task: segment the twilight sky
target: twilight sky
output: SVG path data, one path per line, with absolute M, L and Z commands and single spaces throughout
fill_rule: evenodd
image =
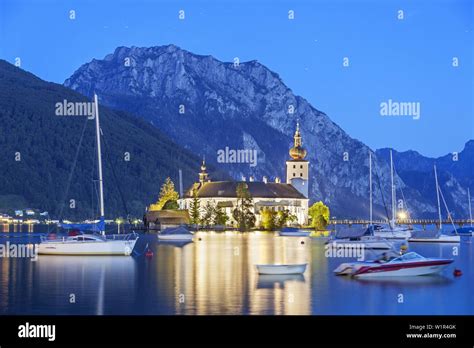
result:
M 392 147 L 398 150 L 416 150 L 425 155 L 434 157 L 461 150 L 466 141 L 474 138 L 474 80 L 473 67 L 474 33 L 474 2 L 467 0 L 383 0 L 235 0 L 231 1 L 203 0 L 101 0 L 1 0 L 0 5 L 0 58 L 13 63 L 17 57 L 21 58 L 21 67 L 48 81 L 62 83 L 82 64 L 94 58 L 101 59 L 118 46 L 154 46 L 172 43 L 196 54 L 212 55 L 221 61 L 231 61 L 236 57 L 243 61 L 256 59 L 279 74 L 288 87 L 311 102 L 314 107 L 326 113 L 349 134 L 374 148 Z M 412 116 L 382 116 L 380 104 L 389 101 L 419 103 L 420 111 L 419 120 Z M 185 11 L 185 20 L 178 19 L 180 9 Z M 77 13 L 74 21 L 69 18 L 70 9 Z M 290 10 L 294 10 L 294 19 L 287 18 Z M 399 10 L 403 10 L 403 19 L 398 19 Z M 342 66 L 346 56 L 350 66 Z M 455 56 L 459 66 L 452 66 Z

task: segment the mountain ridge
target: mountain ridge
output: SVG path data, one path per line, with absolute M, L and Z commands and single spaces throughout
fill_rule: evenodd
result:
M 2 120 L 0 127 L 0 152 L 5 161 L 0 170 L 3 183 L 0 189 L 0 209 L 23 209 L 26 203 L 30 207 L 49 211 L 52 217 L 57 217 L 62 205 L 67 204 L 62 217 L 83 219 L 96 216 L 97 204 L 92 202 L 96 196 L 92 182 L 95 176 L 94 163 L 95 131 L 93 122 L 85 121 L 86 117 L 60 117 L 55 115 L 55 104 L 65 99 L 72 102 L 91 101 L 80 94 L 58 84 L 44 81 L 32 74 L 14 66 L 0 59 L 0 113 Z M 103 149 L 106 216 L 126 216 L 126 211 L 121 202 L 119 184 L 127 204 L 127 210 L 135 216 L 141 217 L 147 205 L 156 200 L 162 183 L 170 175 L 178 186 L 178 168 L 182 169 L 185 176 L 185 185 L 191 185 L 191 176 L 199 171 L 200 158 L 181 148 L 158 129 L 144 120 L 123 111 L 116 111 L 103 106 L 99 96 L 101 123 L 104 140 Z M 83 127 L 86 127 L 83 143 L 78 156 L 77 166 L 72 178 L 70 191 L 64 202 L 64 194 Z M 70 199 L 75 199 L 75 208 L 68 209 Z M 124 155 L 127 151 L 130 155 L 130 161 L 124 161 Z M 16 153 L 20 153 L 20 161 L 13 161 Z M 112 172 L 114 166 L 117 176 L 117 183 Z

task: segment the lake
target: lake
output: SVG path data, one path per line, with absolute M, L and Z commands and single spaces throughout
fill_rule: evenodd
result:
M 124 315 L 143 314 L 158 315 L 162 314 L 197 315 L 209 314 L 278 315 L 366 315 L 370 314 L 393 315 L 422 314 L 442 315 L 453 314 L 474 314 L 473 245 L 467 237 L 459 244 L 437 244 L 415 243 L 409 245 L 409 250 L 418 252 L 424 256 L 454 258 L 455 262 L 442 275 L 380 280 L 360 280 L 335 276 L 332 272 L 340 263 L 354 259 L 325 257 L 324 238 L 292 237 L 280 237 L 274 232 L 253 232 L 245 233 L 229 232 L 197 232 L 193 243 L 182 245 L 158 243 L 155 235 L 142 235 L 135 249 L 140 255 L 135 257 L 117 256 L 39 256 L 37 261 L 25 258 L 0 258 L 0 314 L 113 314 Z M 280 276 L 259 276 L 254 268 L 257 263 L 301 263 L 308 262 L 308 267 L 304 275 Z M 0 233 L 0 244 L 13 243 L 39 243 L 39 233 Z M 155 254 L 148 259 L 143 255 L 147 242 Z M 463 276 L 453 277 L 454 267 L 462 270 Z

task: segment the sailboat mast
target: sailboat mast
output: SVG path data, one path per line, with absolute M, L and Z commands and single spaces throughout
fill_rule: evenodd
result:
M 98 98 L 96 94 L 94 94 L 95 115 L 96 125 L 97 152 L 98 164 L 99 186 L 99 192 L 100 214 L 100 218 L 104 218 L 105 214 L 104 213 L 104 207 L 103 184 L 102 161 L 101 155 L 101 151 L 100 130 L 99 113 L 98 106 Z
M 438 207 L 439 225 L 439 229 L 442 229 L 442 223 L 441 208 L 440 204 L 439 187 L 437 174 L 436 165 L 434 165 L 434 169 L 436 186 L 437 201 Z
M 469 212 L 470 222 L 471 228 L 473 225 L 473 221 L 472 214 L 471 203 L 470 190 L 468 187 L 468 206 Z
M 394 176 L 393 165 L 393 161 L 392 150 L 390 150 L 390 158 L 391 178 L 391 187 L 392 207 L 392 219 L 391 223 L 393 228 L 395 226 L 396 216 L 396 206 L 395 200 L 396 202 L 395 195 Z
M 370 150 L 369 152 L 369 202 L 370 200 L 369 207 L 370 205 L 369 211 L 369 215 L 370 225 L 372 225 L 373 217 L 373 210 L 372 191 L 372 158 Z

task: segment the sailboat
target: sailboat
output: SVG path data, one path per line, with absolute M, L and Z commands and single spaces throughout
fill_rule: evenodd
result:
M 341 247 L 354 248 L 363 247 L 364 249 L 383 250 L 388 250 L 393 249 L 394 243 L 385 238 L 375 234 L 375 230 L 372 224 L 373 219 L 372 198 L 372 156 L 369 150 L 369 201 L 370 199 L 369 208 L 369 218 L 370 220 L 368 228 L 348 228 L 336 231 L 335 235 L 326 242 L 326 245 L 331 245 L 335 247 Z
M 105 222 L 102 165 L 101 152 L 100 127 L 97 96 L 95 93 L 94 97 L 97 150 L 99 185 L 99 193 L 100 217 L 98 222 L 87 224 L 59 224 L 63 228 L 78 231 L 91 231 L 95 234 L 71 233 L 66 237 L 47 236 L 42 238 L 38 248 L 38 253 L 45 255 L 131 255 L 139 235 L 134 233 L 122 235 L 105 236 Z
M 439 224 L 439 231 L 420 231 L 413 233 L 412 237 L 407 240 L 410 242 L 422 242 L 455 243 L 459 243 L 461 239 L 458 234 L 452 235 L 442 234 L 442 218 L 441 214 L 440 193 L 442 194 L 441 189 L 439 186 L 436 165 L 434 165 L 435 180 L 437 197 L 438 212 Z M 448 217 L 452 220 L 450 214 L 443 196 L 442 195 L 443 200 L 445 207 L 448 212 Z
M 471 201 L 470 193 L 470 189 L 468 187 L 467 191 L 468 195 L 468 204 L 469 216 L 470 226 L 468 226 L 462 227 L 456 230 L 456 229 L 452 231 L 452 234 L 458 234 L 462 236 L 473 236 L 474 234 L 474 230 L 472 214 Z
M 407 226 L 396 225 L 396 195 L 394 181 L 394 169 L 392 152 L 390 149 L 390 159 L 391 181 L 391 206 L 392 210 L 391 215 L 391 219 L 388 226 L 373 225 L 374 235 L 388 239 L 405 240 L 411 237 L 411 231 Z M 370 180 L 372 176 L 371 165 L 371 156 L 370 159 Z M 371 207 L 371 213 L 372 211 L 372 196 L 370 201 Z M 371 180 L 370 181 L 370 189 L 372 189 Z M 370 219 L 372 225 L 372 216 Z

